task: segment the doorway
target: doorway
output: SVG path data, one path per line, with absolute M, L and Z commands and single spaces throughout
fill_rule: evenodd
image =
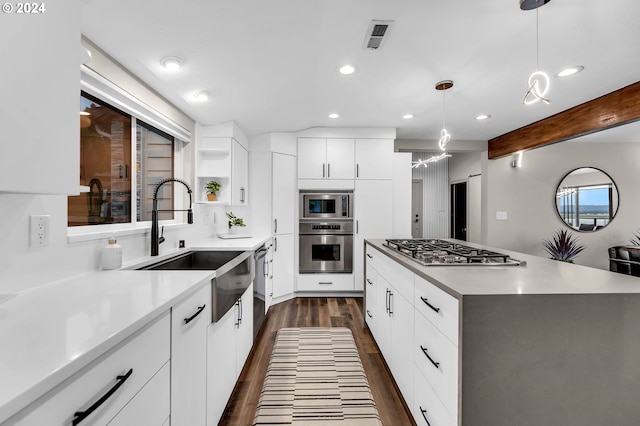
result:
M 450 185 L 451 191 L 450 201 L 451 203 L 451 225 L 450 234 L 452 238 L 464 241 L 467 241 L 467 182 L 462 182 L 456 183 Z
M 411 207 L 412 211 L 411 216 L 411 234 L 412 238 L 423 238 L 423 180 L 413 180 L 412 183 Z

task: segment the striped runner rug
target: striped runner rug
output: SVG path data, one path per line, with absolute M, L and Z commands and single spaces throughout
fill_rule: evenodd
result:
M 286 328 L 278 330 L 253 425 L 294 425 L 298 426 L 311 425 L 382 425 L 351 331 L 346 328 Z

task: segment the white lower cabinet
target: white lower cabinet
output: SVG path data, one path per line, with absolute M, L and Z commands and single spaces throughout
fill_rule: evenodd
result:
M 253 285 L 251 285 L 234 306 L 218 321 L 208 326 L 207 335 L 207 425 L 217 425 L 222 415 L 251 348 L 253 339 Z
M 319 274 L 314 273 L 310 274 L 299 274 L 297 282 L 297 291 L 304 292 L 330 292 L 353 291 L 354 282 L 352 274 Z
M 273 298 L 277 298 L 289 295 L 294 292 L 294 234 L 283 234 L 281 235 L 275 235 L 273 238 Z
M 171 418 L 174 425 L 204 426 L 206 422 L 206 398 L 207 384 L 206 380 L 207 358 L 207 326 L 211 320 L 210 306 L 211 302 L 211 285 L 205 285 L 194 294 L 172 308 L 171 331 L 172 335 L 171 348 Z
M 105 425 L 109 424 L 122 425 L 144 424 L 149 425 L 162 425 L 169 415 L 170 406 L 169 401 L 170 313 L 166 313 L 109 351 L 7 421 L 3 426 L 16 425 L 30 426 L 34 425 L 67 426 L 76 418 L 76 424 Z M 155 410 L 152 416 L 147 410 Z
M 455 426 L 457 423 L 444 406 L 421 372 L 417 371 L 415 375 L 415 389 L 414 402 L 412 408 L 412 413 L 415 421 L 418 426 Z
M 458 346 L 459 304 L 457 300 L 423 278 L 416 275 L 379 251 L 367 245 L 366 249 L 365 284 L 365 320 L 398 386 L 418 425 L 441 426 L 457 426 L 459 399 L 459 350 Z

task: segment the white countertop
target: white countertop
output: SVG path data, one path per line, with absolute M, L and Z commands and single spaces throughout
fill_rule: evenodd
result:
M 403 255 L 382 245 L 386 240 L 375 239 L 366 241 L 378 250 L 455 297 L 460 299 L 467 295 L 564 294 L 611 294 L 640 293 L 640 278 L 599 269 L 544 258 L 492 247 L 460 241 L 460 243 L 478 248 L 486 249 L 507 254 L 513 258 L 526 262 L 526 266 L 424 266 Z
M 211 239 L 195 246 L 173 251 L 157 257 L 147 257 L 125 264 L 123 270 L 97 271 L 47 284 L 9 295 L 0 295 L 0 424 L 108 350 L 128 337 L 216 276 L 214 271 L 143 271 L 125 270 L 135 265 L 152 263 L 188 250 L 256 250 L 271 236 L 234 239 Z

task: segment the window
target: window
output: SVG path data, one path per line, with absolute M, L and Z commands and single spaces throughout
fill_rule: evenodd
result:
M 106 225 L 139 222 L 151 220 L 152 199 L 156 184 L 162 179 L 174 176 L 175 144 L 174 137 L 128 114 L 92 95 L 83 91 L 80 97 L 80 135 L 80 184 L 89 188 L 88 193 L 68 197 L 68 226 Z M 173 185 L 164 185 L 158 193 L 159 208 L 163 210 L 173 209 Z M 159 217 L 162 221 L 173 219 L 173 212 L 162 212 Z M 135 188 L 135 199 L 132 194 L 132 188 Z
M 562 219 L 567 223 L 577 229 L 583 229 L 585 226 L 593 228 L 606 226 L 610 221 L 614 215 L 612 197 L 612 184 L 605 184 L 601 185 L 579 186 L 558 188 L 556 199 L 558 210 Z

